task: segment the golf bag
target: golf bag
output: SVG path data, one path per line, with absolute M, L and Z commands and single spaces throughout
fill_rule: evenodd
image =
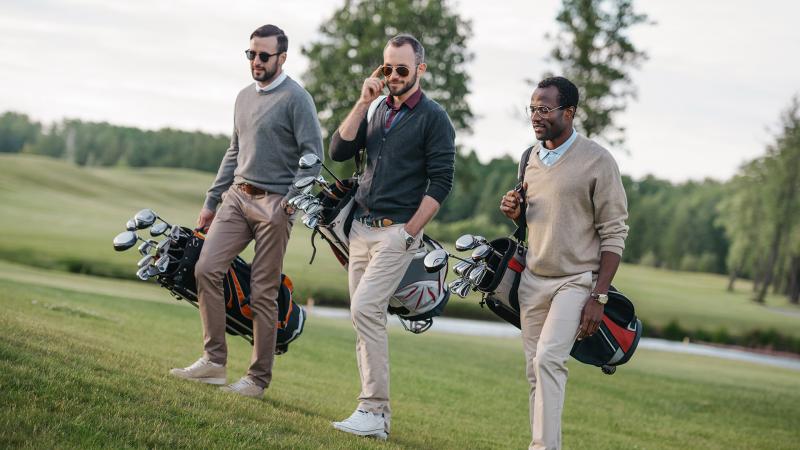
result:
M 441 315 L 449 299 L 450 293 L 445 282 L 447 267 L 435 273 L 427 273 L 422 262 L 429 251 L 443 247 L 427 235 L 423 235 L 422 245 L 414 256 L 411 263 L 394 294 L 389 301 L 388 312 L 399 317 L 404 328 L 416 334 L 422 333 L 431 327 L 434 317 Z M 319 220 L 313 224 L 312 243 L 314 255 L 316 251 L 315 238 L 318 234 L 327 242 L 340 264 L 346 269 L 349 261 L 349 235 L 355 210 L 355 193 L 358 185 L 355 177 L 344 181 L 328 184 L 328 192 L 323 191 L 316 195 L 322 206 L 322 212 L 319 216 Z
M 600 367 L 607 374 L 614 374 L 616 366 L 626 363 L 632 356 L 635 351 L 642 333 L 642 324 L 635 314 L 635 310 L 631 301 L 615 288 L 612 285 L 608 293 L 609 299 L 604 308 L 603 319 L 597 332 L 591 336 L 575 342 L 570 353 L 572 357 L 584 363 Z M 521 329 L 518 290 L 525 263 L 526 248 L 522 243 L 510 238 L 499 238 L 488 243 L 496 252 L 485 259 L 494 276 L 486 278 L 477 286 L 477 290 L 483 293 L 482 305 L 485 304 L 495 315 Z
M 197 290 L 194 270 L 204 242 L 205 236 L 201 233 L 182 227 L 181 239 L 168 250 L 171 261 L 166 271 L 158 277 L 159 283 L 173 294 L 176 298 L 185 300 L 197 307 Z M 223 280 L 224 295 L 226 310 L 226 330 L 229 334 L 241 336 L 253 345 L 253 315 L 250 304 L 250 281 L 251 267 L 240 257 L 235 257 Z M 275 354 L 282 354 L 288 351 L 288 345 L 299 337 L 303 331 L 306 318 L 305 309 L 292 300 L 293 286 L 289 276 L 282 274 L 278 297 L 278 328 Z

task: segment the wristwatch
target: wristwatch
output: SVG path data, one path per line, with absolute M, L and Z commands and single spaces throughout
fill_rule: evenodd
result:
M 607 303 L 608 299 L 608 295 L 606 294 L 601 294 L 593 292 L 589 296 L 594 299 L 599 303 L 603 305 Z
M 410 235 L 403 227 L 403 233 L 405 237 L 406 250 L 407 248 L 408 250 L 413 243 L 414 241 L 414 236 Z

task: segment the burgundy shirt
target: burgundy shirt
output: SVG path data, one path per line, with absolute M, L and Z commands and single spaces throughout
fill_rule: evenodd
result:
M 386 103 L 388 107 L 387 115 L 384 124 L 384 131 L 388 131 L 391 127 L 395 119 L 403 114 L 399 114 L 403 105 L 404 105 L 413 110 L 421 98 L 422 94 L 422 89 L 418 88 L 406 101 L 397 105 L 394 104 L 394 97 L 390 95 L 386 97 Z

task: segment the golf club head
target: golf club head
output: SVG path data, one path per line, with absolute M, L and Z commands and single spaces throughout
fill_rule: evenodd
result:
M 182 237 L 183 233 L 183 232 L 180 226 L 176 224 L 177 225 L 173 225 L 169 235 L 170 239 L 176 242 Z
M 318 221 L 317 217 L 307 214 L 303 217 L 303 223 L 306 227 L 310 229 L 314 229 L 317 225 Z
M 146 241 L 139 245 L 138 250 L 140 254 L 144 256 L 145 255 L 149 254 L 152 248 L 153 248 L 153 244 L 149 241 Z
M 315 182 L 319 185 L 327 189 L 328 183 L 324 177 L 325 176 L 320 175 L 316 178 Z
M 294 183 L 294 187 L 298 189 L 302 189 L 306 188 L 306 187 L 314 184 L 316 180 L 316 177 L 312 176 L 307 176 L 309 177 L 304 177 L 298 180 Z
M 156 248 L 156 255 L 160 257 L 168 252 L 170 247 L 170 243 L 171 241 L 167 239 L 165 239 L 158 243 L 157 247 Z
M 470 271 L 468 278 L 469 282 L 476 287 L 480 285 L 486 273 L 486 264 L 478 264 L 474 269 Z
M 135 231 L 136 229 L 136 224 L 134 219 L 132 218 L 128 220 L 126 224 L 126 230 L 129 231 Z
M 484 259 L 490 255 L 493 251 L 491 247 L 487 244 L 481 244 L 472 251 L 471 258 L 474 261 L 479 261 Z
M 169 263 L 169 257 L 168 255 L 164 255 L 156 261 L 155 266 L 158 269 L 159 273 L 165 273 L 167 270 Z
M 488 242 L 485 237 L 477 235 L 473 236 L 475 240 L 478 244 L 487 244 Z
M 152 262 L 153 258 L 153 255 L 148 254 L 144 256 L 138 261 L 137 266 L 138 268 L 142 268 L 148 265 Z
M 155 265 L 151 265 L 146 267 L 147 269 L 147 273 L 149 277 L 152 277 L 160 274 L 159 270 Z
M 458 290 L 455 292 L 459 297 L 464 298 L 468 295 L 471 288 L 471 286 L 469 282 L 465 281 L 461 286 L 459 286 Z
M 456 275 L 460 277 L 464 277 L 468 274 L 470 269 L 474 267 L 474 265 L 466 261 L 460 261 L 454 266 L 453 271 Z
M 134 221 L 137 229 L 143 229 L 152 226 L 155 221 L 157 217 L 154 211 L 148 208 L 139 211 L 134 217 Z
M 300 199 L 304 198 L 303 197 L 302 195 L 296 195 L 287 201 L 287 204 L 292 207 L 295 208 Z
M 137 243 L 138 237 L 134 231 L 126 231 L 117 235 L 113 240 L 113 246 L 116 251 L 123 251 L 127 250 L 131 248 Z
M 150 277 L 148 268 L 147 266 L 139 269 L 136 273 L 137 277 L 141 280 L 143 281 L 147 281 Z
M 306 211 L 308 214 L 313 215 L 317 215 L 323 208 L 319 201 L 313 201 L 308 207 Z
M 470 234 L 466 234 L 461 236 L 456 240 L 455 245 L 455 249 L 458 251 L 463 251 L 470 250 L 476 247 L 481 244 L 476 241 L 474 236 Z
M 447 265 L 449 255 L 446 250 L 442 249 L 433 250 L 426 255 L 423 262 L 425 268 L 428 273 L 432 273 L 436 272 L 440 270 Z
M 304 154 L 299 160 L 298 165 L 300 169 L 309 169 L 321 164 L 320 158 L 314 154 Z
M 155 224 L 151 227 L 149 231 L 150 235 L 154 237 L 159 236 L 165 233 L 168 229 L 168 224 L 164 222 L 160 222 Z
M 302 193 L 306 195 L 310 195 L 314 185 L 312 184 L 307 185 L 309 186 L 304 187 L 301 191 Z

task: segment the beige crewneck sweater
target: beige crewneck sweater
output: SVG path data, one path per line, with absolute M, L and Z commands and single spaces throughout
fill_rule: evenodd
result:
M 528 184 L 526 195 L 527 207 L 526 217 L 528 236 L 527 268 L 536 275 L 553 277 L 572 275 L 589 271 L 598 272 L 601 250 L 621 254 L 628 231 L 625 221 L 627 217 L 627 201 L 618 166 L 609 151 L 579 134 L 576 140 L 563 155 L 550 167 L 545 166 L 537 155 L 542 143 L 536 143 L 529 159 L 524 179 Z

